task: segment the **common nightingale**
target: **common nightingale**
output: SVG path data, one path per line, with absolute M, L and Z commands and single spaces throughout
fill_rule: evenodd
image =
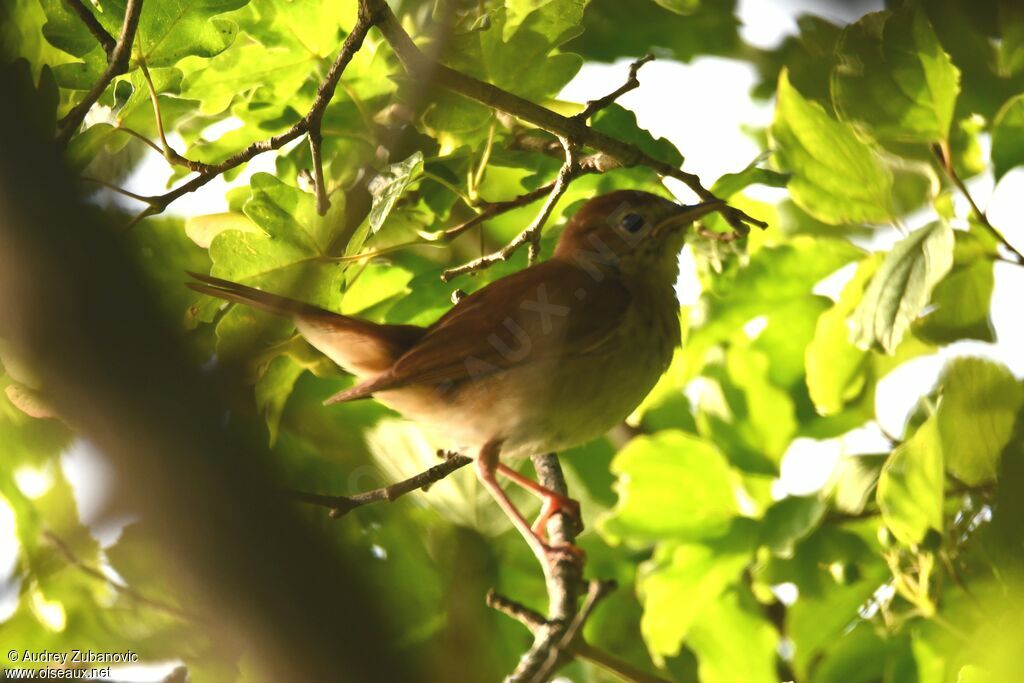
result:
M 198 274 L 189 286 L 201 293 L 293 318 L 299 332 L 310 344 L 361 381 L 326 400 L 328 404 L 372 397 L 416 422 L 438 428 L 456 450 L 475 456 L 478 476 L 547 568 L 554 554 L 567 550 L 549 545 L 545 533 L 547 519 L 558 511 L 579 518 L 578 504 L 499 463 L 499 455 L 512 458 L 567 449 L 600 436 L 628 417 L 665 371 L 680 340 L 679 307 L 675 292 L 679 255 L 689 224 L 724 205 L 720 200 L 685 207 L 644 191 L 620 190 L 588 200 L 569 220 L 551 258 L 493 282 L 463 298 L 430 327 L 373 323 L 226 280 Z M 541 515 L 531 527 L 498 484 L 497 472 L 532 491 L 544 500 Z

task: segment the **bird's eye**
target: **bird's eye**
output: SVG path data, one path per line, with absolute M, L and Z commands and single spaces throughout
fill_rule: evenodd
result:
M 645 221 L 641 215 L 633 213 L 631 213 L 624 216 L 621 221 L 621 225 L 623 229 L 630 233 L 636 233 L 640 231 L 644 225 Z

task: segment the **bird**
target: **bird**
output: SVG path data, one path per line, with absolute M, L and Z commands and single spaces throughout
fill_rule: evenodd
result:
M 501 461 L 565 450 L 599 437 L 624 420 L 636 408 L 666 370 L 682 337 L 677 296 L 678 258 L 691 224 L 725 205 L 720 199 L 687 206 L 640 190 L 618 190 L 588 199 L 568 220 L 551 257 L 496 280 L 464 297 L 429 327 L 377 323 L 332 312 L 310 304 L 212 276 L 193 273 L 188 286 L 200 293 L 293 319 L 299 333 L 314 347 L 359 381 L 325 400 L 326 405 L 372 397 L 412 421 L 436 428 L 452 442 L 453 450 L 474 457 L 477 475 L 546 568 L 576 548 L 550 544 L 544 530 L 552 514 L 567 513 L 581 529 L 579 503 L 532 480 Z M 498 474 L 538 495 L 543 502 L 539 518 L 531 525 L 503 490 Z

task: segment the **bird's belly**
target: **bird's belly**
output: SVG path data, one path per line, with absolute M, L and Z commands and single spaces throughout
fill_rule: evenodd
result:
M 501 439 L 503 457 L 519 457 L 571 448 L 600 436 L 626 418 L 644 398 L 667 367 L 679 334 L 664 324 L 654 325 L 649 318 L 630 316 L 615 336 L 590 353 L 522 364 L 455 387 L 447 395 L 425 387 L 410 387 L 379 393 L 376 398 L 411 419 L 432 427 L 455 448 L 471 456 L 488 441 Z M 669 324 L 678 329 L 678 321 L 673 310 Z

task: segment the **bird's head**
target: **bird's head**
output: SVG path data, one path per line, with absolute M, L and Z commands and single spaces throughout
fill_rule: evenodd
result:
M 635 277 L 673 284 L 678 273 L 678 257 L 690 225 L 699 218 L 722 207 L 724 203 L 717 200 L 689 206 L 680 205 L 654 194 L 633 190 L 621 190 L 599 196 L 586 202 L 570 219 L 556 247 L 555 256 L 595 273 L 611 271 L 629 277 Z

